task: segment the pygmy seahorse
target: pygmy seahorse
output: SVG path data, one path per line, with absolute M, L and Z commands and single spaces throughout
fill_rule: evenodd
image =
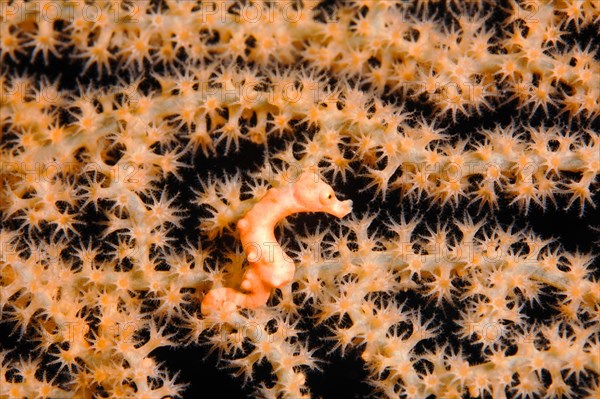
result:
M 352 200 L 338 201 L 332 187 L 322 180 L 316 171 L 305 171 L 296 178 L 278 187 L 269 189 L 263 198 L 253 206 L 236 224 L 249 265 L 242 279 L 240 290 L 228 287 L 221 287 L 210 290 L 202 301 L 202 313 L 206 315 L 217 309 L 234 310 L 238 307 L 247 308 L 257 308 L 266 304 L 272 289 L 282 287 L 292 282 L 295 271 L 294 261 L 288 257 L 276 240 L 274 233 L 275 226 L 282 219 L 292 214 L 302 212 L 326 212 L 341 219 L 352 211 Z

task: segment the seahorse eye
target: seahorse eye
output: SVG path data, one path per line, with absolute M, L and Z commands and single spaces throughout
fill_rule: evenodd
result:
M 320 202 L 324 205 L 328 204 L 333 198 L 333 192 L 329 190 L 325 190 L 321 192 L 320 197 Z

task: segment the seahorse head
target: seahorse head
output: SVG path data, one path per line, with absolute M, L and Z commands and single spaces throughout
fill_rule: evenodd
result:
M 351 212 L 352 208 L 352 200 L 342 201 L 338 200 L 332 187 L 321 179 L 316 172 L 308 171 L 310 172 L 303 172 L 298 178 L 294 184 L 294 197 L 299 204 L 304 207 L 306 212 L 325 212 L 341 218 Z

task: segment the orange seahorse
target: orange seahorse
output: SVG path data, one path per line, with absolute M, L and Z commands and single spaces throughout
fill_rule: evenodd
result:
M 237 223 L 240 237 L 249 265 L 242 279 L 240 290 L 227 287 L 216 288 L 209 291 L 202 301 L 202 314 L 209 314 L 212 310 L 221 309 L 234 310 L 238 307 L 247 308 L 256 308 L 266 304 L 272 289 L 282 287 L 292 282 L 295 271 L 294 261 L 288 257 L 276 240 L 274 233 L 275 226 L 282 219 L 292 214 L 302 212 L 325 212 L 341 218 L 352 211 L 352 200 L 341 201 L 337 199 L 332 188 L 320 178 L 316 171 L 305 171 L 292 181 L 278 187 L 269 189 L 264 197 L 242 218 Z

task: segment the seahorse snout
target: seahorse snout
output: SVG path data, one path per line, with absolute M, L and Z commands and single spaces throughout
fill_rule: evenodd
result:
M 328 208 L 324 211 L 333 215 L 339 218 L 344 217 L 352 211 L 352 204 L 353 204 L 351 200 L 340 201 L 336 199 Z

